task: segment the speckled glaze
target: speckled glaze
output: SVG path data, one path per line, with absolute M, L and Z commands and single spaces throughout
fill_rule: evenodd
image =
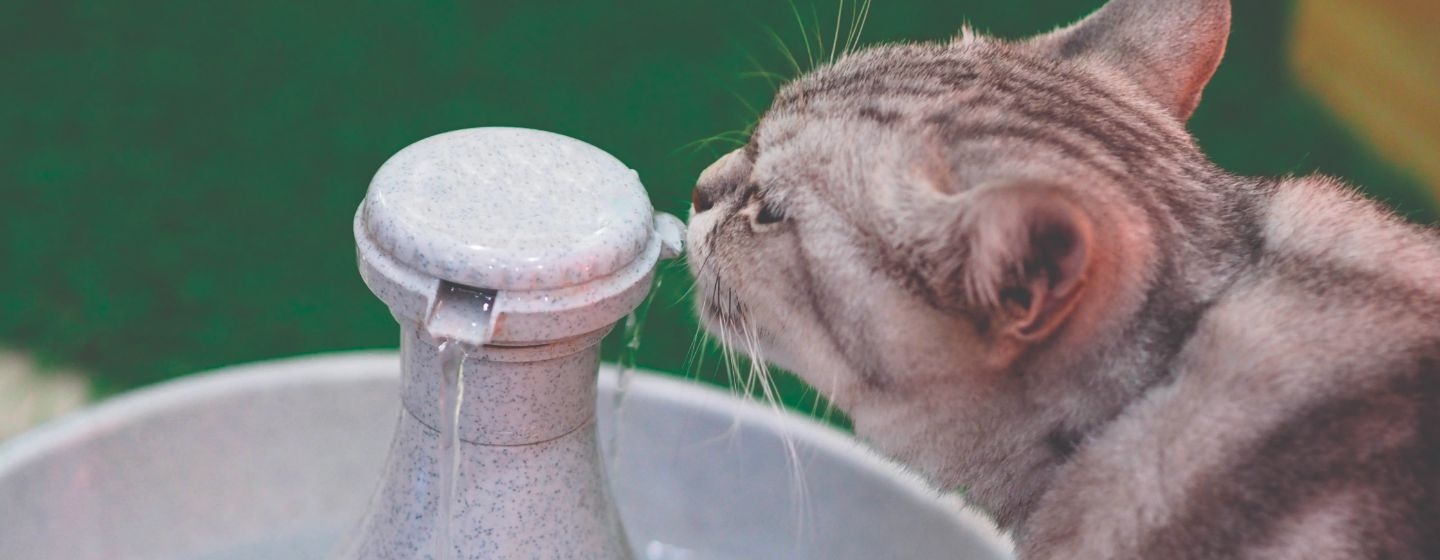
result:
M 602 475 L 595 432 L 596 375 L 601 337 L 645 298 L 657 261 L 680 253 L 682 224 L 670 215 L 654 214 L 635 173 L 611 156 L 582 142 L 546 132 L 505 128 L 460 130 L 425 139 L 397 153 L 377 172 L 354 223 L 361 276 L 374 293 L 388 305 L 400 326 L 402 351 L 401 416 L 383 476 L 364 521 L 335 555 L 343 560 L 431 558 L 439 503 L 437 454 L 442 361 L 437 347 L 443 337 L 472 348 L 464 362 L 464 395 L 458 424 L 460 465 L 451 525 L 456 558 L 628 558 L 630 552 Z M 460 292 L 445 283 L 496 291 L 488 318 Z
M 476 128 L 440 134 L 408 146 L 384 163 L 373 179 L 364 204 L 366 227 L 378 247 L 424 274 L 465 285 L 505 290 L 535 290 L 577 285 L 615 272 L 643 252 L 651 236 L 653 212 L 637 173 L 599 149 L 582 142 L 548 132 L 510 128 Z
M 596 440 L 594 373 L 598 367 L 598 355 L 591 350 L 547 360 L 507 362 L 467 359 L 466 397 L 460 421 L 461 457 L 452 525 L 453 558 L 473 559 L 544 558 L 565 559 L 630 559 L 630 553 L 604 478 Z M 434 347 L 415 336 L 402 343 L 402 410 L 377 492 L 361 525 L 335 556 L 342 558 L 385 559 L 430 558 L 434 552 L 434 524 L 439 507 L 437 407 L 438 375 L 415 375 L 409 370 L 415 364 L 440 366 Z
M 579 429 L 593 418 L 595 407 L 595 374 L 599 365 L 597 337 L 588 346 L 571 353 L 556 352 L 550 348 L 490 348 L 479 354 L 472 354 L 466 359 L 462 410 L 458 427 L 461 443 L 514 446 L 549 441 Z M 427 426 L 438 426 L 440 421 L 440 375 L 402 375 L 401 397 L 405 409 Z M 439 372 L 442 366 L 439 351 L 414 328 L 404 328 L 402 332 L 401 350 L 406 368 Z

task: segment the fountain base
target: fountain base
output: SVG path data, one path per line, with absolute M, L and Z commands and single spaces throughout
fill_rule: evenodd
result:
M 399 356 L 390 352 L 360 352 L 291 359 L 235 367 L 128 394 L 0 445 L 0 558 L 55 559 L 324 559 L 363 513 L 380 475 L 399 412 Z M 610 471 L 611 486 L 637 559 L 737 559 L 1010 558 L 1008 544 L 985 522 L 874 455 L 842 433 L 685 380 L 643 373 L 632 379 L 619 427 L 620 450 Z M 603 367 L 598 398 L 602 447 L 610 441 L 615 373 Z M 805 491 L 799 494 L 781 435 L 788 434 L 797 447 Z

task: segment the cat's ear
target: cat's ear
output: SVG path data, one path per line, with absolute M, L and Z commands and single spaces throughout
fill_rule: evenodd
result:
M 1078 23 L 1032 40 L 1033 44 L 1049 54 L 1061 58 L 1084 58 L 1104 63 L 1135 79 L 1142 88 L 1180 120 L 1187 120 L 1199 103 L 1203 89 L 1213 75 L 1223 56 L 1230 30 L 1231 15 L 1230 0 L 1112 0 L 1094 14 Z
M 1052 185 L 1022 182 L 983 186 L 972 194 L 960 227 L 966 254 L 961 274 L 966 300 L 989 317 L 989 324 L 1004 334 L 1023 341 L 1033 341 L 1045 338 L 1068 317 L 1081 296 L 1095 249 L 1094 223 L 1088 214 L 1063 188 Z

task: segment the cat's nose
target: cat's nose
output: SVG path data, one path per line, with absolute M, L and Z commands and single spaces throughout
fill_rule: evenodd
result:
M 692 204 L 694 213 L 698 214 L 713 208 L 718 200 L 726 193 L 735 189 L 740 183 L 748 178 L 751 166 L 748 157 L 743 150 L 736 150 L 719 159 L 702 172 L 696 186 L 692 192 Z

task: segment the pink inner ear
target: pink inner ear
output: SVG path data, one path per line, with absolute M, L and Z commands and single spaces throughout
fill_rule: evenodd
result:
M 1065 188 L 1057 185 L 1022 181 L 988 186 L 975 197 L 966 226 L 968 230 L 967 289 L 974 305 L 989 309 L 1017 335 L 1027 338 L 1041 337 L 1061 323 L 1076 301 L 1089 267 L 1093 240 L 1092 221 L 1086 211 L 1075 202 Z
M 1068 295 L 1083 278 L 1087 266 L 1090 241 L 1088 227 L 1074 208 L 1050 208 L 1033 217 L 1038 221 L 1033 224 L 1031 243 L 1031 253 L 1036 262 L 1045 272 L 1052 295 L 1058 297 Z
M 1062 205 L 1038 210 L 1032 216 L 1029 253 L 1032 259 L 1027 271 L 1027 297 L 1023 302 L 1024 315 L 1016 324 L 1017 332 L 1024 337 L 1042 337 L 1063 320 L 1085 275 L 1090 241 L 1087 223 L 1075 209 Z

